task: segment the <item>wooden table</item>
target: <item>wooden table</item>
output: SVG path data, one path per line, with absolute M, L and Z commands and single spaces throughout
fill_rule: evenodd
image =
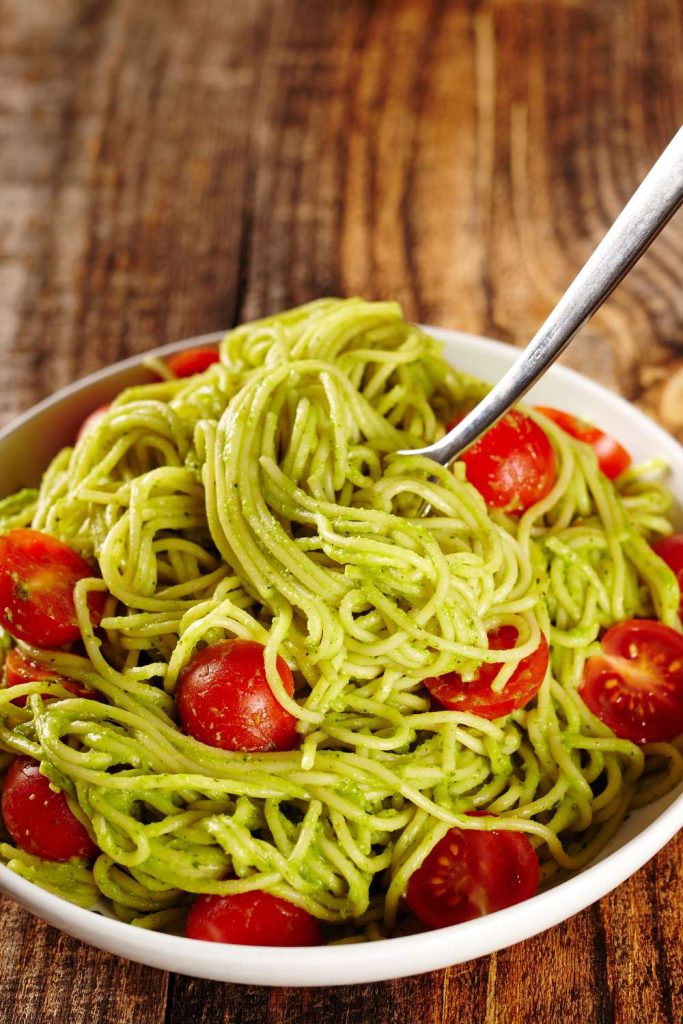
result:
M 584 0 L 472 2 L 324 0 L 3 0 L 0 16 L 0 415 L 4 421 L 60 385 L 119 357 L 329 293 L 400 298 L 407 316 L 524 343 L 677 126 L 683 107 L 683 21 L 678 0 Z M 275 990 L 206 983 L 128 963 L 73 941 L 27 915 L 8 900 L 1 900 L 0 1019 L 7 1024 L 82 1024 L 347 1021 L 491 1024 L 602 1022 L 673 1024 L 683 1020 L 683 845 L 675 840 L 629 882 L 565 924 L 495 956 L 420 978 L 333 990 Z M 683 218 L 678 218 L 572 348 L 567 362 L 623 393 L 683 437 Z

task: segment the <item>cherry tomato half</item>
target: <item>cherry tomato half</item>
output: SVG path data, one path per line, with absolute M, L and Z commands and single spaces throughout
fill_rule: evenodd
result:
M 49 780 L 40 773 L 40 764 L 29 757 L 16 757 L 10 765 L 4 781 L 2 795 L 2 815 L 6 827 L 16 845 L 31 855 L 47 860 L 66 861 L 73 857 L 92 859 L 97 855 L 98 849 L 81 823 L 70 810 L 64 793 L 51 790 Z
M 15 637 L 35 646 L 46 647 L 62 646 L 80 638 L 73 595 L 74 588 L 79 579 L 94 576 L 93 567 L 81 555 L 59 540 L 47 534 L 28 528 L 15 528 L 0 537 L 0 623 Z M 101 617 L 106 596 L 102 591 L 91 593 L 88 602 L 92 619 L 97 625 Z
M 409 907 L 421 922 L 433 929 L 461 923 L 516 904 L 535 895 L 540 879 L 539 863 L 532 844 L 524 834 L 505 831 L 480 831 L 452 828 L 435 846 L 421 865 L 410 877 L 405 896 Z
M 21 654 L 18 649 L 12 648 L 7 654 L 5 659 L 3 675 L 6 688 L 30 682 L 46 680 L 59 683 L 67 690 L 76 696 L 91 699 L 99 699 L 99 694 L 82 686 L 74 680 L 66 678 L 54 671 L 45 667 Z M 27 699 L 26 695 L 14 699 L 13 703 L 17 706 L 21 707 L 25 706 Z
M 76 435 L 76 443 L 89 431 L 96 426 L 111 408 L 111 404 L 107 403 L 98 407 L 94 410 L 84 419 L 79 428 Z
M 631 463 L 630 455 L 626 450 L 617 440 L 591 424 L 563 411 L 548 407 L 537 406 L 537 410 L 557 424 L 565 432 L 576 439 L 592 446 L 597 456 L 599 467 L 605 476 L 611 479 L 615 479 L 629 467 Z
M 529 417 L 516 410 L 513 410 L 491 428 L 460 456 L 466 468 L 467 479 L 480 493 L 488 505 L 515 514 L 521 513 L 547 495 L 554 485 L 556 477 L 556 459 L 550 440 L 540 427 Z M 457 419 L 446 425 L 451 430 Z
M 501 663 L 482 663 L 472 682 L 464 682 L 458 672 L 451 672 L 441 676 L 425 679 L 424 684 L 436 702 L 449 710 L 469 711 L 487 719 L 495 719 L 525 706 L 537 693 L 545 676 L 549 659 L 549 650 L 546 638 L 542 635 L 539 645 L 532 653 L 520 661 L 500 693 L 493 692 L 491 687 L 501 667 Z M 494 650 L 508 650 L 514 647 L 518 636 L 515 626 L 505 625 L 492 630 L 488 635 L 489 649 Z
M 683 616 L 683 534 L 676 534 L 663 539 L 656 544 L 653 549 L 658 556 L 666 563 L 676 576 L 679 584 L 679 588 L 681 592 L 681 599 L 679 607 L 679 614 Z
M 230 639 L 205 648 L 194 655 L 181 674 L 177 696 L 178 711 L 185 731 L 202 742 L 222 749 L 247 751 L 290 750 L 297 745 L 296 719 L 275 699 L 266 677 L 263 645 L 252 640 Z M 288 695 L 293 693 L 293 676 L 284 660 L 278 656 L 277 668 Z
M 265 892 L 255 891 L 225 896 L 202 895 L 193 904 L 188 915 L 186 927 L 187 937 L 209 941 L 250 945 L 277 946 L 310 946 L 322 944 L 323 940 L 318 920 L 306 911 L 280 898 Z
M 206 347 L 187 350 L 176 354 L 168 358 L 167 363 L 168 367 L 176 378 L 185 378 L 203 372 L 211 365 L 220 361 L 219 353 L 216 348 L 210 348 Z
M 584 671 L 584 679 L 579 692 L 589 709 L 619 737 L 639 744 L 672 740 L 683 731 L 683 636 L 658 621 L 644 620 L 627 620 L 612 626 L 601 639 L 601 653 L 587 660 Z

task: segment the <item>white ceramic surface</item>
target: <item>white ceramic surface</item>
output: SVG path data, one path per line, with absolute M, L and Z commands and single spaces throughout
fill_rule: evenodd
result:
M 358 983 L 416 974 L 472 959 L 516 943 L 570 917 L 620 884 L 665 845 L 683 824 L 683 786 L 678 791 L 631 815 L 597 862 L 560 885 L 521 904 L 489 916 L 449 928 L 374 943 L 300 949 L 280 949 L 207 943 L 138 929 L 75 906 L 39 888 L 0 865 L 0 888 L 31 912 L 68 933 L 105 950 L 156 967 L 214 980 L 278 986 L 310 986 Z M 50 457 L 71 438 L 87 413 L 119 392 L 122 387 L 145 378 L 140 363 L 148 355 L 162 355 L 220 338 L 216 334 L 173 344 L 118 364 L 74 384 L 35 407 L 0 433 L 0 494 L 7 494 L 26 484 L 35 483 Z M 613 433 L 639 461 L 662 455 L 671 466 L 670 487 L 683 507 L 683 448 L 641 412 L 593 382 L 566 368 L 556 367 L 530 392 L 529 401 L 553 405 L 582 415 Z M 518 352 L 497 342 L 445 330 L 427 328 L 445 342 L 447 357 L 461 370 L 494 382 L 510 364 Z

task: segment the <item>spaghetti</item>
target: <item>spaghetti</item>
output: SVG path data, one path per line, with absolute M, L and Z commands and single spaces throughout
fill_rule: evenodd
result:
M 93 864 L 44 862 L 4 841 L 0 856 L 12 869 L 50 890 L 143 927 L 179 929 L 194 894 L 267 890 L 329 922 L 332 941 L 392 935 L 408 879 L 450 827 L 523 831 L 536 847 L 545 884 L 588 863 L 615 833 L 628 810 L 672 788 L 683 774 L 680 743 L 634 744 L 615 735 L 588 711 L 577 690 L 601 630 L 630 617 L 655 617 L 680 633 L 677 580 L 649 548 L 652 536 L 670 533 L 668 492 L 633 469 L 613 484 L 600 473 L 593 452 L 533 412 L 553 443 L 559 472 L 551 492 L 518 518 L 490 509 L 465 479 L 462 463 L 447 472 L 422 457 L 393 454 L 435 441 L 449 416 L 484 393 L 483 384 L 460 375 L 443 360 L 438 343 L 403 318 L 397 304 L 327 299 L 230 331 L 220 346 L 220 361 L 190 379 L 168 380 L 128 389 L 74 447 L 62 450 L 47 470 L 38 491 L 25 491 L 0 505 L 0 529 L 27 525 L 55 536 L 97 563 L 102 577 L 80 580 L 75 592 L 83 650 L 46 650 L 18 644 L 25 656 L 94 692 L 92 697 L 75 696 L 50 677 L 0 690 L 0 741 L 6 765 L 17 752 L 36 758 L 102 851 Z M 243 753 L 209 747 L 179 731 L 173 699 L 180 674 L 196 650 L 234 636 L 263 643 L 268 681 L 279 702 L 297 719 L 301 746 L 289 752 Z M 495 686 L 502 690 L 516 666 L 538 646 L 543 633 L 551 645 L 551 668 L 532 703 L 492 722 L 468 711 L 434 710 L 423 680 L 455 670 L 467 680 L 483 662 L 503 662 Z M 500 626 L 515 626 L 518 644 L 510 650 L 489 650 L 487 635 Z M 99 630 L 92 624 L 87 595 L 96 590 L 108 594 Z M 297 681 L 293 697 L 286 692 L 275 666 L 280 654 Z M 497 818 L 467 816 L 476 809 L 492 811 Z

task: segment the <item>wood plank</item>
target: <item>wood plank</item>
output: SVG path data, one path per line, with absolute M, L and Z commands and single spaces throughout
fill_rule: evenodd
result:
M 594 982 L 604 974 L 606 963 L 605 941 L 598 908 L 594 907 L 572 918 L 560 926 L 498 954 L 496 981 L 489 1023 L 522 1020 L 532 1004 L 535 1023 L 554 1024 L 559 1021 L 584 1020 L 596 1024 L 607 1024 L 614 1019 L 612 997 L 608 987 Z
M 0 228 L 3 242 L 0 283 L 4 282 L 0 350 L 7 373 L 0 401 L 0 416 L 6 421 L 12 413 L 68 381 L 110 361 L 184 335 L 218 329 L 234 322 L 239 302 L 239 262 L 248 203 L 243 202 L 249 158 L 250 111 L 260 68 L 252 59 L 269 22 L 264 3 L 239 3 L 226 21 L 222 3 L 142 5 L 126 0 L 110 5 L 60 0 L 47 19 L 37 18 L 37 4 L 11 3 L 13 22 L 6 28 L 0 75 L 10 83 L 6 113 L 0 125 Z
M 462 979 L 456 1002 L 450 998 L 444 972 L 434 972 L 421 976 L 373 984 L 311 989 L 247 987 L 198 982 L 194 979 L 174 977 L 170 991 L 167 1024 L 183 1024 L 190 1020 L 195 1024 L 220 1024 L 225 1021 L 243 1024 L 290 1024 L 301 1021 L 338 1021 L 351 1022 L 372 1021 L 378 1024 L 392 1024 L 399 1021 L 427 1021 L 432 1024 L 484 1024 L 485 1002 L 481 997 L 486 985 L 484 963 L 453 969 L 453 976 Z
M 5 897 L 0 897 L 0 934 L 2 938 L 2 957 L 0 961 L 0 1019 L 7 1024 L 86 1024 L 102 1021 L 111 1024 L 164 1024 L 168 977 L 165 972 L 139 965 L 94 949 L 69 937 L 26 913 Z

